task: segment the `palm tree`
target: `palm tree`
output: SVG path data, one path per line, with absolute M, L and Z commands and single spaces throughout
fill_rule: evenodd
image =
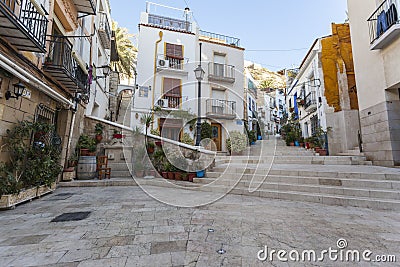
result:
M 120 73 L 121 77 L 129 79 L 133 77 L 133 74 L 135 70 L 135 63 L 138 49 L 134 45 L 131 39 L 135 36 L 129 33 L 127 28 L 119 27 L 117 21 L 112 21 L 112 29 L 115 33 L 115 41 L 117 46 L 117 50 L 119 57 L 119 61 L 114 64 L 116 70 Z

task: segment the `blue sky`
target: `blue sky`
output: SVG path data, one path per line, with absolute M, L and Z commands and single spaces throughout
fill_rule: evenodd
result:
M 306 54 L 308 49 L 316 38 L 331 34 L 331 22 L 342 23 L 346 20 L 347 0 L 251 0 L 243 1 L 221 0 L 154 0 L 155 3 L 181 8 L 186 8 L 186 1 L 201 29 L 212 32 L 240 38 L 241 46 L 245 48 L 245 59 L 257 62 L 274 71 L 299 65 Z M 118 22 L 120 26 L 128 28 L 130 33 L 137 34 L 140 12 L 145 11 L 146 1 L 142 0 L 111 0 L 112 18 Z M 290 51 L 249 51 L 251 50 L 292 50 Z

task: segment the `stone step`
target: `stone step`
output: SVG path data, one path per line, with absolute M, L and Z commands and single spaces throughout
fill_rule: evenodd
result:
M 400 174 L 383 173 L 361 172 L 351 172 L 327 171 L 293 170 L 286 170 L 272 169 L 269 171 L 269 175 L 291 176 L 298 177 L 308 177 L 331 178 L 342 178 L 355 179 L 378 180 L 387 180 L 400 181 Z M 216 171 L 217 168 L 214 168 L 213 171 L 207 171 L 206 176 L 209 178 L 219 178 L 223 172 L 225 176 L 229 175 L 234 178 L 238 177 L 242 177 L 243 174 L 249 174 L 251 175 L 255 173 L 256 169 L 231 168 L 224 173 L 223 171 Z M 268 169 L 265 169 L 264 172 L 257 170 L 257 174 L 261 175 L 265 175 L 268 173 Z
M 266 178 L 263 176 L 243 175 L 238 183 L 238 179 L 235 180 L 228 177 L 223 176 L 219 178 L 195 178 L 194 181 L 195 183 L 204 184 L 208 184 L 212 183 L 223 184 L 229 186 L 239 183 L 243 185 L 248 187 L 251 181 L 254 177 L 258 181 L 263 181 L 267 183 L 299 184 L 302 185 L 329 186 L 343 187 L 361 189 L 371 189 L 400 190 L 400 181 L 384 180 L 368 180 L 364 179 L 332 178 L 324 177 L 326 178 L 312 177 L 284 176 L 270 175 Z
M 301 192 L 308 193 L 318 193 L 349 196 L 356 197 L 368 197 L 372 198 L 383 199 L 400 200 L 400 190 L 390 189 L 361 188 L 357 188 L 341 186 L 327 185 L 299 184 L 274 182 L 267 180 L 266 181 L 252 184 L 252 188 L 257 188 L 257 190 L 268 190 L 291 191 Z M 212 183 L 207 186 L 211 187 L 216 186 L 221 186 L 227 188 L 234 186 L 237 188 L 245 188 L 249 189 L 250 181 L 240 181 L 236 184 L 229 185 L 230 181 L 217 179 Z
M 296 191 L 270 190 L 264 189 L 253 192 L 249 192 L 248 188 L 233 188 L 229 193 L 231 194 L 262 197 L 294 201 L 300 201 L 317 203 L 329 205 L 348 206 L 388 210 L 400 210 L 400 201 L 366 197 L 356 197 L 332 194 L 323 193 L 301 192 Z M 205 186 L 198 189 L 203 191 L 222 192 L 226 192 L 226 187 L 222 186 Z
M 109 161 L 108 167 L 110 167 L 112 171 L 129 171 L 129 167 L 128 167 L 127 163 L 110 163 Z
M 129 170 L 125 171 L 117 171 L 112 169 L 111 172 L 111 178 L 132 178 L 132 176 Z
M 130 178 L 125 179 L 121 179 L 111 178 L 112 179 L 107 179 L 99 180 L 95 179 L 91 180 L 75 180 L 68 182 L 61 182 L 57 185 L 60 187 L 96 187 L 117 186 L 137 186 L 137 184 L 134 179 Z
M 237 158 L 233 157 L 229 158 L 217 158 L 215 162 L 217 166 L 223 164 L 229 163 L 250 164 L 270 164 L 273 160 L 275 164 L 312 164 L 333 165 L 369 165 L 369 162 L 365 164 L 365 157 L 356 157 L 352 156 L 346 157 L 339 156 L 331 157 L 307 156 L 298 157 L 298 156 L 262 156 L 258 157 L 248 157 L 250 158 L 243 157 Z

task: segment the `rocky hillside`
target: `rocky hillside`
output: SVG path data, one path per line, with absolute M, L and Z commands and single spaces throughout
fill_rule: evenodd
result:
M 265 68 L 258 64 L 251 62 L 245 62 L 245 66 L 252 75 L 252 76 L 258 83 L 259 88 L 285 88 L 286 86 L 285 76 L 269 70 Z

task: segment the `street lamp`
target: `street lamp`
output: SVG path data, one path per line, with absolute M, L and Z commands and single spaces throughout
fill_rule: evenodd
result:
M 205 73 L 201 66 L 201 53 L 202 43 L 200 43 L 200 62 L 197 68 L 194 70 L 196 78 L 198 81 L 198 115 L 196 129 L 196 146 L 200 146 L 201 136 L 201 81 L 203 80 Z
M 102 78 L 106 78 L 108 75 L 109 77 L 109 75 L 111 71 L 111 67 L 109 65 L 105 65 L 97 68 L 99 69 L 103 69 L 103 76 L 96 76 L 95 80 L 101 79 Z

